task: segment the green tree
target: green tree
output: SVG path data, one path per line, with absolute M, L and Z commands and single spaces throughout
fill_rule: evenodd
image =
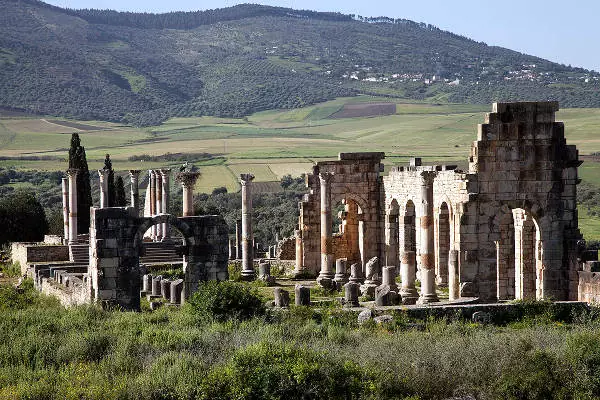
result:
M 0 232 L 0 245 L 11 242 L 28 241 L 41 241 L 48 230 L 48 224 L 44 210 L 34 194 L 28 191 L 16 191 L 0 199 L 0 224 L 3 228 Z
M 108 207 L 112 207 L 116 206 L 116 189 L 115 184 L 114 171 L 112 167 L 112 162 L 110 159 L 110 155 L 106 154 L 104 165 L 104 169 L 109 171 L 108 178 Z
M 69 168 L 74 168 L 79 170 L 77 177 L 77 196 L 78 232 L 82 233 L 89 232 L 90 220 L 90 208 L 92 205 L 92 200 L 90 178 L 85 149 L 81 144 L 79 136 L 77 133 L 72 133 L 71 144 L 69 151 Z
M 123 178 L 120 176 L 118 176 L 116 181 L 115 188 L 115 206 L 118 207 L 124 207 L 128 204 L 127 203 L 124 184 Z

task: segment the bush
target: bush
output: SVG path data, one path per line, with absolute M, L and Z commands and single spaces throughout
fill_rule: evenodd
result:
M 190 307 L 203 318 L 221 322 L 229 320 L 244 320 L 265 314 L 264 299 L 260 296 L 256 289 L 240 283 L 225 281 L 226 282 L 209 281 L 200 284 L 197 292 L 190 298 L 189 303 Z

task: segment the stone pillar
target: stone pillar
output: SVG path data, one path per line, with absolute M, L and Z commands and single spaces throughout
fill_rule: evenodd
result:
M 399 234 L 398 215 L 387 215 L 386 218 L 387 229 L 387 233 L 386 237 L 387 241 L 386 262 L 387 265 L 397 266 L 399 261 Z
M 347 259 L 343 258 L 341 258 L 336 260 L 336 270 L 334 278 L 334 280 L 339 288 L 348 282 L 348 279 L 346 271 L 346 265 Z
M 401 292 L 400 292 L 404 304 L 414 304 L 418 298 L 418 293 L 415 287 L 416 273 L 416 255 L 414 251 L 404 251 L 401 261 Z
M 421 294 L 419 299 L 419 303 L 425 303 L 438 302 L 439 300 L 436 293 L 435 276 L 434 232 L 433 219 L 433 182 L 435 175 L 435 171 L 425 171 L 421 173 L 422 178 L 421 185 L 421 205 L 420 228 L 420 241 L 419 245 L 420 249 L 421 273 Z
M 162 181 L 162 207 L 161 212 L 164 214 L 169 214 L 170 189 L 170 177 L 171 169 L 162 169 L 160 170 Z M 163 240 L 170 237 L 170 226 L 166 223 L 162 223 L 162 232 Z
M 100 191 L 100 208 L 107 208 L 109 203 L 108 196 L 109 198 L 108 187 L 108 176 L 110 171 L 106 169 L 99 169 L 98 171 Z
M 297 284 L 296 286 L 295 284 L 295 305 L 298 306 L 310 306 L 310 288 L 302 285 Z
M 334 255 L 332 245 L 332 225 L 331 202 L 331 181 L 334 175 L 331 173 L 325 172 L 319 174 L 320 180 L 320 205 L 321 209 L 320 213 L 321 237 L 321 267 L 317 282 L 322 286 L 328 286 L 334 276 L 333 269 Z
M 159 169 L 154 171 L 156 179 L 156 184 L 155 188 L 156 192 L 155 197 L 156 201 L 155 206 L 155 215 L 158 215 L 162 213 L 162 176 Z M 156 240 L 160 241 L 163 239 L 162 224 L 156 224 Z
M 303 248 L 302 235 L 302 231 L 298 229 L 294 230 L 295 240 L 295 265 L 294 276 L 299 276 L 304 273 L 303 256 Z
M 242 187 L 242 268 L 241 275 L 243 280 L 252 280 L 255 278 L 255 274 L 253 266 L 253 242 L 254 240 L 252 226 L 252 194 L 251 185 L 255 175 L 249 174 L 240 174 L 240 180 Z
M 286 308 L 289 307 L 290 298 L 289 293 L 289 292 L 279 287 L 278 287 L 274 289 L 274 302 L 276 307 Z
M 64 238 L 64 242 L 68 244 L 69 236 L 69 187 L 68 178 L 62 177 L 62 190 L 63 212 Z
M 359 300 L 359 290 L 360 286 L 358 283 L 350 282 L 343 286 L 345 291 L 344 298 L 345 301 L 344 304 L 345 307 L 360 307 Z
M 149 170 L 149 179 L 150 201 L 150 217 L 154 217 L 156 213 L 156 175 L 154 170 Z M 157 234 L 156 225 L 151 226 L 151 236 L 152 240 L 156 240 Z
M 459 252 L 456 250 L 449 250 L 449 261 L 448 265 L 449 271 L 449 300 L 455 300 L 459 298 L 459 280 L 458 267 L 459 269 L 458 260 L 458 256 Z
M 396 267 L 394 266 L 387 266 L 382 268 L 382 285 L 386 285 L 389 286 L 391 290 L 396 292 L 399 290 L 395 281 L 396 275 Z
M 238 259 L 242 259 L 242 221 L 243 220 L 240 219 L 236 220 L 236 253 L 235 258 Z
M 178 180 L 181 182 L 183 191 L 183 216 L 193 216 L 193 193 L 195 185 L 200 174 L 199 172 L 183 172 L 178 175 Z
M 140 211 L 139 196 L 139 178 L 140 170 L 129 170 L 131 186 L 130 191 L 130 195 L 131 197 L 130 202 L 131 206 L 135 209 L 138 216 Z
M 78 169 L 68 169 L 67 172 L 69 183 L 69 244 L 77 243 L 77 237 L 78 233 L 77 228 L 77 179 Z

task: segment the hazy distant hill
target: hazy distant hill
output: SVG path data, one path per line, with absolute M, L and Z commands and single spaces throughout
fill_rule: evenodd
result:
M 569 67 L 498 47 L 491 47 L 428 25 L 400 19 L 374 18 L 253 5 L 244 5 L 203 12 L 176 12 L 164 14 L 124 13 L 94 10 L 66 10 L 33 0 L 0 0 L 0 106 L 47 114 L 144 124 L 155 124 L 171 116 L 214 115 L 221 116 L 243 116 L 259 110 L 297 107 L 338 97 L 364 93 L 438 101 L 485 103 L 498 100 L 559 100 L 562 106 L 600 107 L 600 75 L 583 69 Z

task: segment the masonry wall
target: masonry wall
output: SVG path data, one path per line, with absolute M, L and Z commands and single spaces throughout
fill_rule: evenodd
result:
M 31 263 L 44 262 L 65 261 L 69 261 L 69 251 L 68 246 L 56 245 L 42 245 L 38 243 L 24 242 L 13 242 L 11 246 L 12 262 L 20 264 L 22 274 L 27 274 L 27 269 Z

